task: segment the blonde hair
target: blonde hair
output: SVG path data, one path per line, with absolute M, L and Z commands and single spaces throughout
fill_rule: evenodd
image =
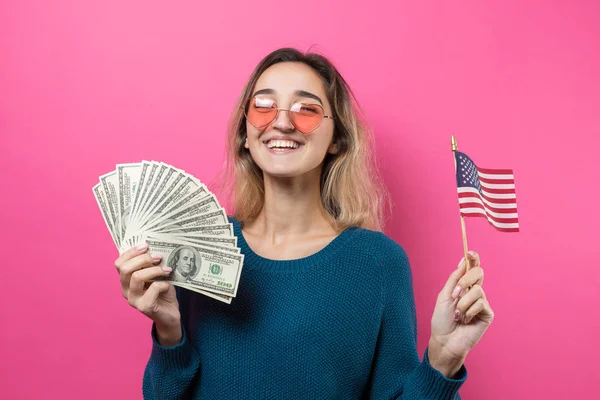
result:
M 362 121 L 358 104 L 350 88 L 332 63 L 324 56 L 313 53 L 304 54 L 294 48 L 281 48 L 267 55 L 254 69 L 239 98 L 229 121 L 225 172 L 226 176 L 222 182 L 229 194 L 233 193 L 233 215 L 241 222 L 254 220 L 264 205 L 264 183 L 262 171 L 253 160 L 250 153 L 244 146 L 246 135 L 246 122 L 244 112 L 244 106 L 252 94 L 256 83 L 261 74 L 272 65 L 283 62 L 298 62 L 306 64 L 318 74 L 324 83 L 327 97 L 331 105 L 335 124 L 333 140 L 338 146 L 338 154 L 327 154 L 324 160 L 321 175 L 321 200 L 334 228 L 341 231 L 352 225 L 374 230 L 383 230 L 386 206 L 390 205 L 389 196 L 381 178 L 374 154 L 374 142 L 372 133 Z

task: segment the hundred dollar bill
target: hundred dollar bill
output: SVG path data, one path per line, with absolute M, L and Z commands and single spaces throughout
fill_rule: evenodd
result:
M 116 171 L 111 172 L 100 176 L 100 180 L 107 198 L 108 207 L 114 227 L 115 238 L 117 243 L 121 244 L 120 225 L 120 211 L 118 208 L 119 203 L 118 182 L 118 177 Z
M 169 212 L 158 220 L 156 220 L 146 225 L 145 229 L 152 230 L 158 229 L 163 225 L 168 225 L 183 219 L 188 218 L 211 211 L 216 211 L 221 208 L 213 194 L 207 194 L 209 195 L 193 202 L 191 205 Z
M 107 198 L 101 183 L 97 183 L 93 188 L 93 193 L 101 212 L 102 216 L 111 236 L 111 237 L 117 248 L 119 248 L 120 245 L 116 238 L 115 229 L 114 224 L 111 218 L 109 207 L 107 203 Z
M 177 235 L 162 233 L 149 233 L 144 236 L 143 241 L 151 240 L 160 241 L 180 241 L 184 240 L 192 242 L 200 242 L 196 244 L 210 244 L 219 246 L 230 250 L 237 247 L 237 237 L 225 237 L 203 236 L 196 236 L 192 237 L 184 235 Z
M 154 175 L 152 175 L 152 169 L 150 175 L 151 180 L 147 183 L 149 184 L 145 187 L 146 192 L 142 198 L 139 208 L 136 215 L 136 220 L 139 225 L 143 224 L 143 216 L 152 198 L 156 194 L 160 183 L 167 172 L 168 168 L 168 165 L 161 162 L 158 165 L 155 171 Z
M 206 198 L 211 195 L 205 186 L 203 185 L 197 188 L 192 188 L 186 196 L 181 197 L 169 206 L 167 207 L 160 207 L 155 214 L 151 216 L 146 226 L 155 226 L 163 222 L 165 217 L 186 209 Z M 191 180 L 191 185 L 196 185 L 195 181 Z
M 175 193 L 179 193 L 182 182 L 185 180 L 185 175 L 182 171 L 170 166 L 165 179 L 160 183 L 157 191 L 154 195 L 149 205 L 144 212 L 144 215 L 141 217 L 142 225 L 146 223 L 149 219 L 168 199 L 173 197 Z
M 173 241 L 165 241 L 147 240 L 149 251 L 163 256 L 159 266 L 170 266 L 174 270 L 166 277 L 160 277 L 156 280 L 167 280 L 193 286 L 199 289 L 232 297 L 236 296 L 239 280 L 243 265 L 244 255 L 228 253 L 198 245 L 194 245 L 183 242 Z
M 125 164 L 117 164 L 116 169 L 118 177 L 119 187 L 119 204 L 121 227 L 121 238 L 125 238 L 126 228 L 129 221 L 133 199 L 139 182 L 141 170 L 141 163 L 127 163 Z M 128 245 L 130 248 L 132 243 L 126 242 L 121 245 Z
M 186 177 L 171 191 L 166 191 L 166 198 L 159 199 L 157 206 L 148 213 L 148 216 L 142 227 L 143 230 L 147 227 L 156 226 L 163 218 L 167 214 L 182 207 L 191 205 L 191 203 L 197 199 L 203 198 L 209 195 L 209 193 L 205 186 L 192 177 Z
M 198 293 L 231 305 L 232 297 L 224 295 L 203 290 L 189 284 L 180 282 L 170 281 L 175 285 Z M 222 251 L 227 252 L 231 252 L 235 254 L 240 254 L 240 249 L 238 248 L 222 247 L 208 243 L 203 241 L 199 242 L 184 240 L 177 240 L 178 243 L 183 245 L 187 244 L 194 245 L 200 245 L 204 247 L 208 247 L 216 249 Z M 154 237 L 147 237 L 143 236 L 142 242 L 147 242 L 148 238 L 149 239 L 157 241 L 165 240 L 164 238 L 158 239 Z M 170 239 L 173 241 L 173 238 Z
M 136 200 L 132 212 L 132 216 L 129 225 L 128 234 L 137 234 L 140 224 L 139 215 L 146 198 L 148 197 L 149 190 L 156 175 L 156 172 L 159 167 L 159 163 L 153 161 L 149 161 L 146 172 L 143 176 L 143 180 L 140 180 L 139 195 L 136 195 Z M 143 168 L 144 168 L 146 162 L 143 162 Z M 142 169 L 142 174 L 144 174 L 144 170 Z
M 162 233 L 184 235 L 189 237 L 200 236 L 227 236 L 231 237 L 234 236 L 233 224 L 229 223 L 228 224 L 209 226 L 187 227 L 180 227 L 158 231 Z
M 169 227 L 177 226 L 190 228 L 193 227 L 204 226 L 219 225 L 223 225 L 229 223 L 229 221 L 226 212 L 223 208 L 216 211 L 212 211 L 195 216 L 179 220 L 166 225 L 161 225 L 161 229 L 172 229 Z
M 217 250 L 228 253 L 241 254 L 241 251 L 239 247 L 232 247 L 227 243 L 221 243 L 209 240 L 196 240 L 193 238 L 172 236 L 166 235 L 150 235 L 152 234 L 142 237 L 141 243 L 147 242 L 148 240 L 161 241 L 184 243 L 188 244 L 197 245 Z
M 143 160 L 141 164 L 141 169 L 140 176 L 136 190 L 133 198 L 132 205 L 130 209 L 130 215 L 126 229 L 125 237 L 130 238 L 136 234 L 134 227 L 135 223 L 135 217 L 136 211 L 139 207 L 140 200 L 142 191 L 148 176 L 151 166 L 151 162 Z
M 172 282 L 173 286 L 178 286 L 207 296 L 228 304 L 231 304 L 232 298 L 231 296 L 227 296 L 202 290 L 190 285 L 182 283 L 176 282 Z
M 235 254 L 241 254 L 241 249 L 238 247 L 226 247 L 208 242 L 200 240 L 197 241 L 193 239 L 187 238 L 184 239 L 189 243 L 201 245 L 207 247 L 213 248 L 221 251 L 234 253 Z
M 140 211 L 139 217 L 139 221 L 141 221 L 141 226 L 147 219 L 147 215 L 151 209 L 155 207 L 161 196 L 172 185 L 173 181 L 179 174 L 178 170 L 168 165 L 161 165 L 158 172 L 154 183 L 150 190 L 146 203 Z

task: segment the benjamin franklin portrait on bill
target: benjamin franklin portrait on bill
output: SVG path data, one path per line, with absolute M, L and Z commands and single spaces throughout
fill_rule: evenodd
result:
M 197 251 L 197 250 L 190 246 L 180 246 L 168 258 L 167 265 L 173 269 L 173 280 L 181 282 L 185 282 L 195 277 L 198 272 L 200 260 L 200 256 Z

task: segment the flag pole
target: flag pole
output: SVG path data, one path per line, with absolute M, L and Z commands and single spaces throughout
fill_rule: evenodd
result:
M 461 224 L 463 246 L 465 263 L 466 263 L 466 271 L 469 271 L 469 260 L 467 254 L 468 250 L 466 233 L 466 229 L 464 219 L 460 210 L 460 205 L 459 207 L 459 212 Z M 455 171 L 456 176 L 457 168 L 455 152 L 459 149 L 454 135 L 453 134 L 451 137 L 451 142 L 454 161 Z

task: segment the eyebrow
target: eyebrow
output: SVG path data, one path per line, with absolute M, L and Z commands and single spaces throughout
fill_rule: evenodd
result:
M 317 101 L 322 105 L 323 105 L 323 100 L 322 102 L 321 98 L 314 94 L 303 90 L 297 90 L 293 93 L 297 96 L 300 97 L 310 98 L 313 99 Z M 262 94 L 274 94 L 277 92 L 273 89 L 262 89 L 257 91 L 252 95 L 254 96 Z

